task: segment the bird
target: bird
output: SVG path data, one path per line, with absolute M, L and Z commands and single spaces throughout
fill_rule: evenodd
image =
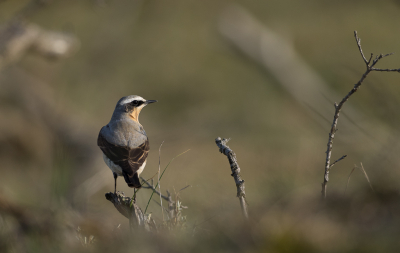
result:
M 122 98 L 118 101 L 109 123 L 101 128 L 98 137 L 97 144 L 103 152 L 103 159 L 112 172 L 114 177 L 115 185 L 114 193 L 116 193 L 117 183 L 118 176 L 123 176 L 129 187 L 138 189 L 142 187 L 138 177 L 142 173 L 147 161 L 147 157 L 150 149 L 148 137 L 143 127 L 139 122 L 139 112 L 147 105 L 158 101 L 156 100 L 148 100 L 136 95 L 129 95 Z

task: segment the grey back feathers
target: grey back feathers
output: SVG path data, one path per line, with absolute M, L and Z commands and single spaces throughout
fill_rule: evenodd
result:
M 139 123 L 128 118 L 126 119 L 122 118 L 117 120 L 112 120 L 105 126 L 101 129 L 100 133 L 108 142 L 118 146 L 122 146 L 130 148 L 135 148 L 141 145 L 147 140 L 147 136 L 143 128 Z

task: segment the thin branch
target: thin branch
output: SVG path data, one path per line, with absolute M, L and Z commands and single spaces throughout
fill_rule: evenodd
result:
M 354 32 L 357 44 L 358 47 L 362 57 L 368 68 L 371 59 L 372 59 L 373 54 L 371 54 L 371 57 L 369 61 L 367 61 L 366 57 L 365 57 L 363 52 L 362 50 L 361 43 L 361 39 L 358 38 L 357 33 L 356 31 Z
M 229 140 L 230 139 L 221 139 L 219 136 L 215 141 L 217 146 L 219 147 L 219 151 L 226 156 L 227 156 L 229 161 L 232 173 L 231 176 L 235 177 L 234 178 L 237 189 L 237 198 L 238 196 L 240 202 L 243 215 L 247 220 L 248 218 L 248 208 L 245 197 L 245 181 L 241 179 L 240 172 L 240 168 L 237 162 L 236 156 L 234 152 L 226 145 Z
M 366 64 L 367 69 L 358 82 L 354 86 L 350 91 L 342 100 L 339 104 L 335 103 L 335 111 L 331 129 L 329 133 L 328 143 L 327 144 L 326 159 L 324 175 L 324 180 L 322 184 L 322 197 L 326 199 L 326 194 L 327 184 L 329 180 L 329 176 L 330 168 L 339 161 L 345 157 L 340 158 L 331 165 L 330 163 L 333 145 L 333 141 L 337 130 L 337 125 L 340 112 L 344 104 L 350 97 L 352 95 L 359 89 L 362 83 L 370 72 L 375 71 L 400 72 L 400 69 L 377 69 L 373 68 L 378 62 L 380 60 L 385 57 L 392 55 L 392 53 L 384 55 L 380 54 L 371 62 L 373 55 L 372 53 L 369 60 L 366 59 L 362 50 L 361 43 L 356 31 L 354 31 L 354 34 L 358 48 L 363 59 Z
M 373 54 L 372 52 L 369 60 L 368 60 L 367 65 L 367 67 L 370 63 L 372 59 L 373 55 Z
M 178 191 L 178 193 L 188 188 L 189 187 L 191 187 L 191 185 L 188 185 Z
M 374 71 L 378 71 L 389 72 L 400 72 L 400 69 L 384 69 L 374 68 L 370 68 Z
M 168 201 L 168 197 L 167 197 L 163 195 L 158 191 L 156 189 L 153 185 L 149 183 L 142 177 L 139 178 L 142 179 L 143 184 L 145 184 L 148 186 L 142 186 L 142 188 L 147 189 L 151 189 L 157 194 L 164 199 Z
M 333 162 L 330 166 L 330 169 L 332 167 L 338 162 L 342 160 L 347 157 L 347 155 L 343 155 L 342 157 Z

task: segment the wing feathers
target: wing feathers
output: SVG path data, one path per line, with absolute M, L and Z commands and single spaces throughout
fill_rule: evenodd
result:
M 139 188 L 141 187 L 137 172 L 142 165 L 146 161 L 148 154 L 150 148 L 148 138 L 146 140 L 143 144 L 135 148 L 124 147 L 115 145 L 107 141 L 101 133 L 100 130 L 97 143 L 100 148 L 107 157 L 115 164 L 120 166 L 123 172 L 123 175 L 126 182 L 130 187 Z

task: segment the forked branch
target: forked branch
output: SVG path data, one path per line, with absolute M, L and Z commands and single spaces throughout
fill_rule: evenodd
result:
M 375 57 L 374 61 L 372 53 L 368 61 L 362 50 L 361 41 L 358 37 L 356 31 L 354 31 L 354 35 L 357 43 L 358 48 L 363 59 L 366 65 L 366 70 L 359 81 L 356 83 L 352 89 L 342 100 L 339 104 L 335 103 L 335 111 L 331 129 L 329 133 L 328 143 L 327 144 L 326 159 L 324 176 L 324 180 L 322 184 L 322 197 L 326 199 L 326 194 L 327 184 L 329 180 L 329 176 L 330 168 L 339 161 L 345 158 L 347 156 L 343 156 L 332 164 L 330 163 L 331 159 L 332 150 L 334 137 L 337 130 L 337 125 L 340 112 L 344 104 L 350 97 L 353 94 L 359 89 L 362 83 L 370 72 L 375 71 L 400 72 L 400 69 L 385 69 L 373 68 L 381 59 L 385 57 L 394 54 L 392 53 L 384 55 L 381 54 Z

